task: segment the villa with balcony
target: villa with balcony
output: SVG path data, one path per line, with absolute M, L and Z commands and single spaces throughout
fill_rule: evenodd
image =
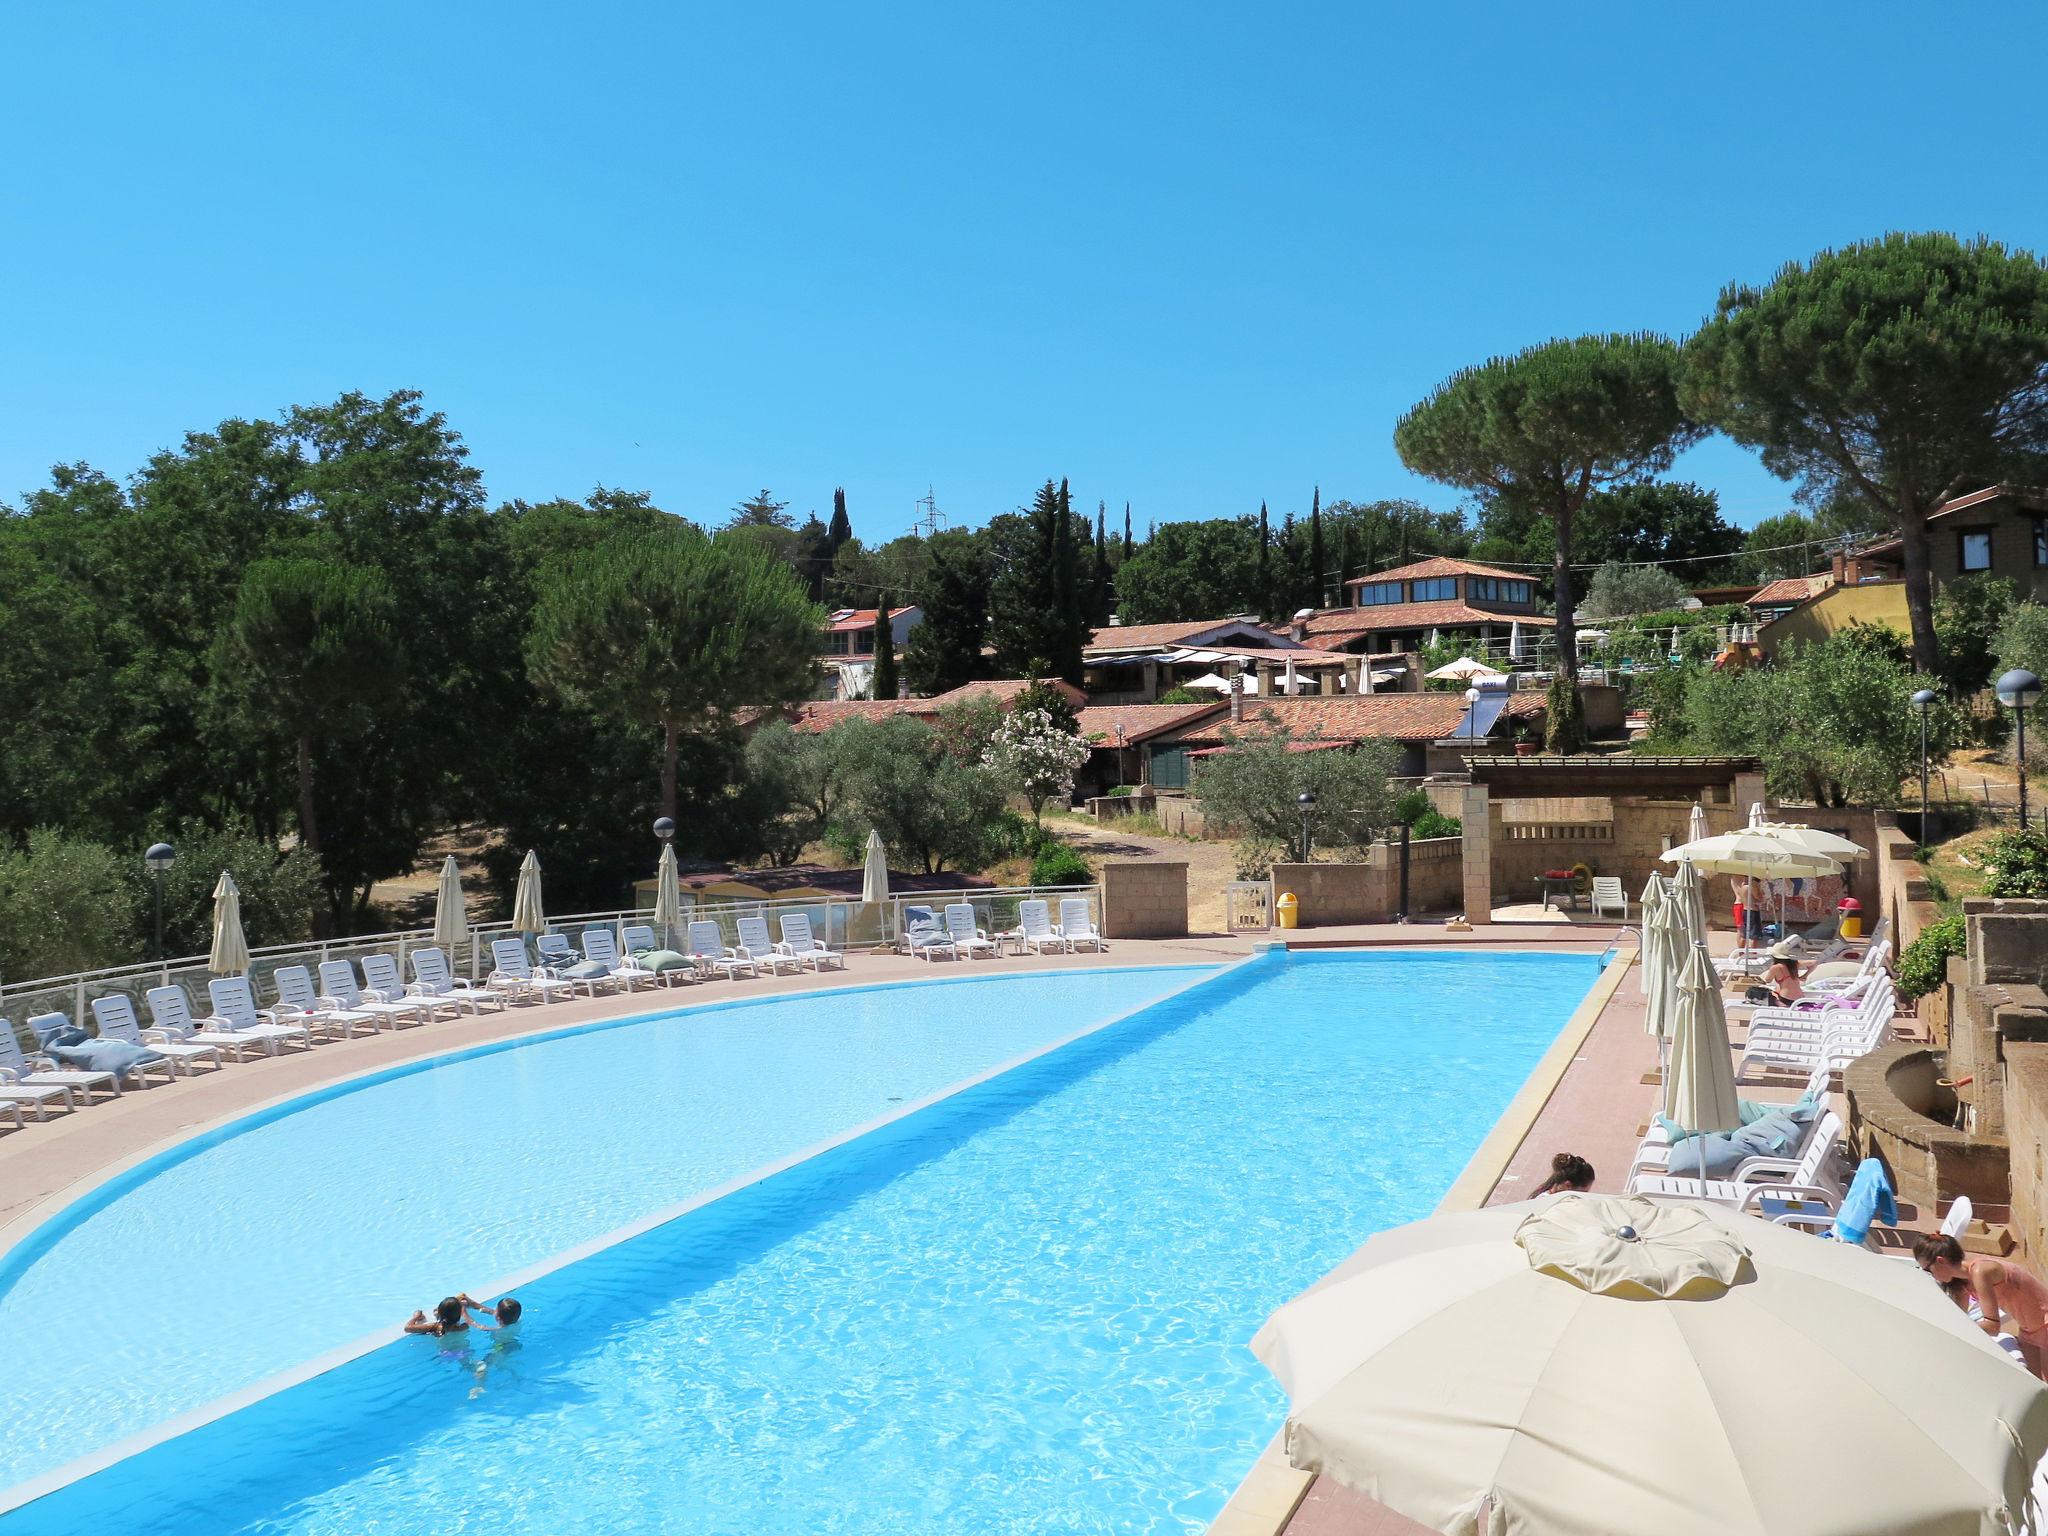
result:
M 1530 655 L 1547 640 L 1556 621 L 1540 611 L 1532 576 L 1449 557 L 1431 558 L 1355 579 L 1346 584 L 1347 607 L 1302 615 L 1288 629 L 1294 642 L 1325 650 L 1377 654 L 1418 651 L 1434 641 L 1454 637 L 1508 660 Z

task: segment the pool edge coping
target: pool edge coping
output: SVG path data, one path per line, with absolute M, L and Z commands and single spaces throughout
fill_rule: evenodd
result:
M 1099 1033 L 1206 984 L 1271 959 L 1265 949 L 1213 965 L 1191 962 L 1065 970 L 1043 974 L 1124 974 L 1134 971 L 1200 968 L 1205 972 L 1151 999 L 988 1068 L 860 1124 L 737 1175 L 730 1180 L 565 1249 L 484 1287 L 486 1295 L 501 1295 L 683 1217 Z M 340 1345 L 287 1370 L 263 1378 L 44 1472 L 0 1489 L 0 1519 L 124 1461 L 325 1374 L 405 1337 L 403 1325 L 392 1325 Z M 580 1024 L 358 1073 L 251 1108 L 167 1140 L 95 1174 L 55 1215 L 156 1155 L 245 1119 L 269 1114 L 303 1098 L 317 1103 L 349 1085 L 372 1086 L 366 1079 L 393 1078 L 522 1045 L 680 1014 L 721 1011 L 739 1001 L 758 1003 L 773 1000 L 764 997 L 718 1001 Z M 978 979 L 960 975 L 863 984 L 860 988 L 820 989 L 837 993 Z M 0 1248 L 0 1262 L 13 1252 L 12 1243 Z
M 1640 959 L 1640 946 L 1619 942 L 1614 959 L 1604 967 L 1433 1211 L 1433 1215 L 1482 1208 L 1550 1101 L 1627 974 Z M 1286 1456 L 1284 1422 L 1208 1527 L 1205 1536 L 1282 1536 L 1316 1480 L 1317 1474 L 1294 1467 Z

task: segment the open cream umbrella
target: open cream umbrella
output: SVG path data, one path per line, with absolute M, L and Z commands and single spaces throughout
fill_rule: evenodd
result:
M 1694 942 L 1677 968 L 1675 994 L 1672 1006 L 1670 1059 L 1665 1076 L 1664 1115 L 1689 1131 L 1722 1132 L 1740 1128 L 1741 1122 L 1732 1057 L 1719 978 L 1703 942 Z
M 664 841 L 658 866 L 656 898 L 653 919 L 661 934 L 663 948 L 673 950 L 676 933 L 681 930 L 683 922 L 681 907 L 678 866 L 671 843 Z
M 512 925 L 515 931 L 523 934 L 536 935 L 546 932 L 546 922 L 542 904 L 541 869 L 536 852 L 530 849 L 520 866 L 512 914 Z
M 1480 679 L 1502 679 L 1505 674 L 1470 657 L 1460 657 L 1427 673 L 1426 678 L 1435 680 L 1470 681 Z
M 2029 1478 L 2048 1441 L 2048 1389 L 2009 1361 L 1915 1268 L 1719 1208 L 1638 1198 L 1568 1195 L 1434 1218 L 1380 1234 L 1330 1276 L 1274 1313 L 1251 1344 L 1291 1397 L 1286 1444 L 1293 1465 L 1334 1479 L 1447 1536 L 1990 1536 L 2015 1530 L 2027 1507 Z
M 214 893 L 214 914 L 208 968 L 212 973 L 222 976 L 239 975 L 247 972 L 251 959 L 244 935 L 239 906 L 239 891 L 230 874 L 224 870 L 219 877 Z
M 445 859 L 439 875 L 433 936 L 434 943 L 453 955 L 470 940 L 465 901 L 456 860 L 449 854 Z

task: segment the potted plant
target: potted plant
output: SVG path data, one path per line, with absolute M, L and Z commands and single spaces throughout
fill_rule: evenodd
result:
M 1533 729 L 1529 724 L 1525 723 L 1517 727 L 1515 742 L 1515 754 L 1519 757 L 1535 756 L 1539 744 Z

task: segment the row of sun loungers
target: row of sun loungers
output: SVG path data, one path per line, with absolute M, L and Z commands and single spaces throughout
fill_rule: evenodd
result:
M 0 1114 L 21 1127 L 30 1113 L 41 1121 L 55 1105 L 69 1110 L 151 1080 L 191 1074 L 201 1063 L 216 1069 L 253 1051 L 274 1056 L 279 1050 L 451 1016 L 610 990 L 845 966 L 844 954 L 817 940 L 806 914 L 784 914 L 781 942 L 771 940 L 765 918 L 737 919 L 738 945 L 727 945 L 717 921 L 693 921 L 684 951 L 660 951 L 650 925 L 627 926 L 624 950 L 609 927 L 592 926 L 582 933 L 580 954 L 562 934 L 541 935 L 537 965 L 518 936 L 492 941 L 492 971 L 482 984 L 455 975 L 443 950 L 429 946 L 410 951 L 413 982 L 404 982 L 393 954 L 366 954 L 357 966 L 341 958 L 309 966 L 282 966 L 271 977 L 277 1000 L 259 1007 L 249 977 L 225 977 L 209 981 L 210 1015 L 194 1016 L 183 988 L 166 984 L 144 994 L 152 1022 L 143 1027 L 131 997 L 120 992 L 91 1000 L 96 1036 L 150 1052 L 155 1057 L 109 1070 L 64 1066 L 45 1052 L 66 1042 L 75 1022 L 63 1012 L 38 1015 L 26 1020 L 39 1050 L 25 1052 L 9 1020 L 0 1019 Z
M 1048 900 L 1037 899 L 1020 902 L 1018 928 L 993 935 L 978 925 L 971 903 L 947 904 L 938 915 L 927 907 L 906 906 L 898 950 L 931 962 L 941 955 L 956 959 L 999 955 L 1003 942 L 1009 942 L 1025 953 L 1071 952 L 1085 949 L 1099 951 L 1107 947 L 1095 926 L 1089 902 L 1084 898 L 1068 898 L 1061 901 L 1061 920 L 1057 926 L 1051 922 Z

